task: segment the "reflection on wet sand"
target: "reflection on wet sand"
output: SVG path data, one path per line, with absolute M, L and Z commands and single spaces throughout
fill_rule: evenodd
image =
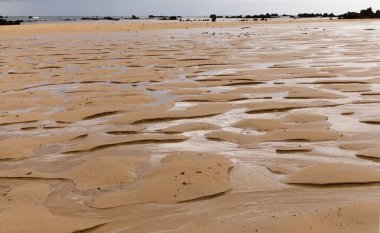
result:
M 380 172 L 379 157 L 380 137 L 379 98 L 380 86 L 378 53 L 380 25 L 377 21 L 347 22 L 252 23 L 249 27 L 211 27 L 182 29 L 177 24 L 171 29 L 126 31 L 123 24 L 111 26 L 112 32 L 95 31 L 84 33 L 79 31 L 42 33 L 29 31 L 21 37 L 17 31 L 1 39 L 0 76 L 0 190 L 1 222 L 5 232 L 46 232 L 52 229 L 56 232 L 353 232 L 376 232 L 380 202 Z

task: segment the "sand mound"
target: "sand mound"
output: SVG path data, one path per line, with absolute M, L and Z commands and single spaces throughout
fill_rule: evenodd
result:
M 203 87 L 218 87 L 223 86 L 227 87 L 234 86 L 250 86 L 254 85 L 263 84 L 263 82 L 249 79 L 241 79 L 243 78 L 235 79 L 222 79 L 224 80 L 217 78 L 209 78 L 207 79 L 203 79 L 195 80 L 199 82 L 200 82 Z
M 248 108 L 247 112 L 245 113 L 252 114 L 270 113 L 275 112 L 285 112 L 296 109 L 308 108 L 317 107 L 322 107 L 333 106 L 337 105 L 331 102 L 324 102 L 326 101 L 320 102 L 320 101 L 305 103 L 292 102 L 274 101 L 267 101 L 263 102 L 242 104 L 242 106 Z
M 289 176 L 283 180 L 285 183 L 292 184 L 320 185 L 348 184 L 375 183 L 380 182 L 380 170 L 375 169 L 363 166 L 354 165 L 341 163 L 322 163 L 307 167 Z
M 272 119 L 246 119 L 248 120 L 243 120 L 238 122 L 233 125 L 233 127 L 245 129 L 253 129 L 260 132 L 268 131 L 276 129 L 285 128 L 286 128 L 286 124 L 282 123 L 280 120 Z
M 380 147 L 376 147 L 378 148 L 371 148 L 365 149 L 361 151 L 360 150 L 357 154 L 358 157 L 363 157 L 373 159 L 380 159 Z
M 169 111 L 135 112 L 129 113 L 115 120 L 111 121 L 111 123 L 118 124 L 132 124 L 147 123 L 165 121 L 196 118 L 199 118 L 218 115 L 223 113 L 229 110 L 231 106 L 227 104 L 217 104 L 201 104 L 197 106 L 184 110 L 174 111 Z
M 207 130 L 216 130 L 220 128 L 220 127 L 213 124 L 205 123 L 198 123 L 194 122 L 196 123 L 187 123 L 179 125 L 172 126 L 164 129 L 158 130 L 159 132 L 172 134 L 177 133 L 181 133 L 194 131 Z
M 151 86 L 150 89 L 155 90 L 172 90 L 171 94 L 172 93 L 177 93 L 174 95 L 184 95 L 186 94 L 188 90 L 193 90 L 197 92 L 200 91 L 199 95 L 205 92 L 203 90 L 195 89 L 200 87 L 202 86 L 198 83 L 194 82 L 181 82 L 173 81 L 175 82 L 166 83 L 162 83 Z
M 91 228 L 107 223 L 101 220 L 84 218 L 62 216 L 54 215 L 45 205 L 46 200 L 53 189 L 48 184 L 29 182 L 26 184 L 15 186 L 11 188 L 0 196 L 0 206 L 3 208 L 8 208 L 6 212 L 0 212 L 0 223 L 2 232 L 54 232 L 61 233 L 74 232 Z
M 139 133 L 146 128 L 147 127 L 145 127 L 141 125 L 129 125 L 122 127 L 118 127 L 117 130 L 110 131 L 106 132 L 107 134 L 114 135 L 122 135 L 137 134 Z
M 369 148 L 379 147 L 380 145 L 380 143 L 372 142 L 351 142 L 349 143 L 344 143 L 339 146 L 339 148 L 346 150 L 361 150 Z
M 95 135 L 93 136 L 87 137 L 80 143 L 73 143 L 68 145 L 66 150 L 61 153 L 67 154 L 71 154 L 91 152 L 119 146 L 141 144 L 146 144 L 169 143 L 174 143 L 186 141 L 187 137 L 180 135 L 171 135 L 149 134 L 136 134 L 138 135 L 112 136 Z
M 65 123 L 72 123 L 83 120 L 89 120 L 118 114 L 123 112 L 121 108 L 117 106 L 109 107 L 102 107 L 96 106 L 98 107 L 84 107 L 54 114 L 52 117 L 55 121 Z
M 103 208 L 140 203 L 152 202 L 155 203 L 175 203 L 214 195 L 225 192 L 230 189 L 228 174 L 233 165 L 228 159 L 217 155 L 191 152 L 174 152 L 161 160 L 161 165 L 155 168 L 147 175 L 141 178 L 140 182 L 133 189 L 127 188 L 123 191 L 106 193 L 94 201 L 93 207 Z
M 147 158 L 142 156 L 137 157 L 125 156 L 92 156 L 85 161 L 70 167 L 68 165 L 65 171 L 50 173 L 38 171 L 32 168 L 24 167 L 18 167 L 14 169 L 0 171 L 0 177 L 5 178 L 30 178 L 53 179 L 68 179 L 73 181 L 76 185 L 77 190 L 105 189 L 126 184 L 132 181 L 136 176 L 135 171 L 139 165 L 141 165 L 147 162 Z
M 298 118 L 300 122 L 292 122 L 288 123 L 287 122 L 280 119 L 249 119 L 240 121 L 234 124 L 233 127 L 245 129 L 253 129 L 260 132 L 271 131 L 277 129 L 296 129 L 315 128 L 329 129 L 330 125 L 327 121 L 314 121 L 311 119 L 307 122 L 301 122 L 302 121 L 308 121 L 308 119 L 300 119 L 303 117 L 301 116 L 296 119 L 293 119 L 296 121 Z
M 11 138 L 0 141 L 0 149 L 1 153 L 0 158 L 3 159 L 15 159 L 26 158 L 32 155 L 33 153 L 32 151 L 38 147 L 39 145 L 39 141 L 34 138 L 28 137 L 27 138 L 23 137 L 21 138 Z
M 0 141 L 0 149 L 1 153 L 0 155 L 0 159 L 21 159 L 30 157 L 36 154 L 39 154 L 40 150 L 43 150 L 44 146 L 54 143 L 62 142 L 76 138 L 84 135 L 80 133 L 65 133 L 58 135 L 54 135 L 47 137 L 18 137 L 8 138 Z
M 286 98 L 289 99 L 331 99 L 348 98 L 345 96 L 332 93 L 314 90 L 310 91 L 294 92 L 290 92 Z
M 324 88 L 341 91 L 344 92 L 364 92 L 371 91 L 371 85 L 366 84 L 362 84 L 356 83 L 355 84 L 351 83 L 344 83 L 338 84 L 326 84 L 321 86 Z
M 73 180 L 76 185 L 76 189 L 80 190 L 97 189 L 106 189 L 112 187 L 116 185 L 122 185 L 130 182 L 135 176 L 134 171 L 139 164 L 143 163 L 146 160 L 142 158 L 140 159 L 135 158 L 120 156 L 105 156 L 96 158 L 98 157 L 91 158 L 83 164 L 73 168 L 61 174 L 58 174 L 55 176 Z
M 325 233 L 374 233 L 378 231 L 378 212 L 380 205 L 379 203 L 363 202 L 365 203 L 356 203 L 338 206 L 337 204 L 330 208 L 318 209 L 317 210 L 309 208 L 307 212 L 303 213 L 288 211 L 291 213 L 283 214 L 263 214 L 259 216 L 243 217 L 230 219 L 212 218 L 202 224 L 189 224 L 180 228 L 175 232 L 182 233 L 210 233 L 214 232 L 227 233 L 233 232 L 246 233 Z
M 242 105 L 245 107 L 249 109 L 245 113 L 254 114 L 266 113 L 277 112 L 285 112 L 294 109 L 302 108 L 306 108 L 308 106 L 306 105 L 301 103 L 289 102 L 265 101 L 267 102 L 252 103 L 244 104 Z
M 325 115 L 313 114 L 295 113 L 293 114 L 289 114 L 283 119 L 285 122 L 292 123 L 307 123 L 314 122 L 325 121 L 329 118 Z
M 178 99 L 177 101 L 188 102 L 227 102 L 240 100 L 244 100 L 245 98 L 242 97 L 242 95 L 235 94 L 215 93 L 209 93 L 211 94 L 206 94 L 199 96 L 185 96 Z
M 205 135 L 205 137 L 209 140 L 219 141 L 223 141 L 233 143 L 239 145 L 239 147 L 244 148 L 256 148 L 257 144 L 260 140 L 257 136 L 246 135 L 225 131 L 215 131 Z
M 0 116 L 0 126 L 11 125 L 16 124 L 27 123 L 31 123 L 39 121 L 43 119 L 44 119 L 43 115 L 35 113 L 19 113 L 21 114 L 11 115 L 6 115 Z
M 311 147 L 299 145 L 290 145 L 288 146 L 281 146 L 276 148 L 276 152 L 282 154 L 291 153 L 295 153 L 310 152 L 314 149 Z
M 343 135 L 335 131 L 326 129 L 319 129 L 311 128 L 309 129 L 282 129 L 274 130 L 270 132 L 263 136 L 264 140 L 267 141 L 324 141 L 337 140 L 341 138 L 342 136 Z

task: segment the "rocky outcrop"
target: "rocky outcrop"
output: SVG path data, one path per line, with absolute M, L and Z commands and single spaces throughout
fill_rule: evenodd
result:
M 357 19 L 374 18 L 380 18 L 380 10 L 378 10 L 375 12 L 373 11 L 371 7 L 367 9 L 365 9 L 360 11 L 360 13 L 354 12 L 348 12 L 340 16 L 339 17 L 339 18 L 344 19 Z
M 106 20 L 119 21 L 120 19 L 121 18 L 117 18 L 109 17 L 110 16 L 101 18 L 97 16 L 95 17 L 84 17 L 80 19 L 83 20 Z
M 15 21 L 9 21 L 5 19 L 2 17 L 0 19 L 0 25 L 19 25 L 24 21 L 19 20 Z

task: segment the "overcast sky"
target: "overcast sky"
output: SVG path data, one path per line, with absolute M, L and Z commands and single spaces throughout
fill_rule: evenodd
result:
M 241 14 L 276 13 L 284 13 L 293 14 L 309 12 L 326 12 L 343 13 L 347 11 L 355 11 L 372 6 L 375 9 L 380 9 L 380 0 L 190 0 L 92 0 L 0 0 L 0 15 L 13 15 L 64 16 L 103 15 L 117 15 L 121 16 L 134 14 L 142 16 L 150 14 L 161 15 L 180 15 L 184 16 L 207 15 L 211 13 L 216 13 L 222 15 Z

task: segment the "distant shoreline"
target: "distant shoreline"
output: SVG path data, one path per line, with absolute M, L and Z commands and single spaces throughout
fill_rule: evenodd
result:
M 14 25 L 39 23 L 64 22 L 94 21 L 121 21 L 130 20 L 134 21 L 147 20 L 170 21 L 190 22 L 199 21 L 203 21 L 203 22 L 227 19 L 236 19 L 242 21 L 259 21 L 257 20 L 265 21 L 271 19 L 348 19 L 380 19 L 380 10 L 375 11 L 371 8 L 364 9 L 359 12 L 349 12 L 340 15 L 336 15 L 333 13 L 299 13 L 298 15 L 294 15 L 271 13 L 251 15 L 222 15 L 212 14 L 209 16 L 169 16 L 161 15 L 138 16 L 134 15 L 128 16 L 4 16 L 0 15 L 0 25 Z
M 79 33 L 102 33 L 125 32 L 135 32 L 149 30 L 193 29 L 194 28 L 211 28 L 209 29 L 236 27 L 246 27 L 262 25 L 300 24 L 328 22 L 334 23 L 379 21 L 376 19 L 363 19 L 359 20 L 341 19 L 342 20 L 334 19 L 332 20 L 328 19 L 274 19 L 267 21 L 249 21 L 229 20 L 213 22 L 201 22 L 203 21 L 191 22 L 165 21 L 133 21 L 135 22 L 127 21 L 88 21 L 44 23 L 34 24 L 24 24 L 17 26 L 0 26 L 0 32 L 3 38 L 8 37 L 24 35 L 33 35 Z
M 132 20 L 148 20 L 191 21 L 210 21 L 210 19 L 240 19 L 249 20 L 251 19 L 255 21 L 260 19 L 264 21 L 268 19 L 279 18 L 295 19 L 306 18 L 327 18 L 334 19 L 332 18 L 347 19 L 367 19 L 380 18 L 380 10 L 373 11 L 372 6 L 359 12 L 349 12 L 339 15 L 332 13 L 300 13 L 296 15 L 288 14 L 269 13 L 250 15 L 222 15 L 212 14 L 209 16 L 190 16 L 168 15 L 158 15 L 138 16 L 134 15 L 128 16 L 31 16 L 6 16 L 0 15 L 0 25 L 8 23 L 10 24 L 15 23 L 30 23 L 64 21 L 94 21 L 105 20 L 109 21 Z

